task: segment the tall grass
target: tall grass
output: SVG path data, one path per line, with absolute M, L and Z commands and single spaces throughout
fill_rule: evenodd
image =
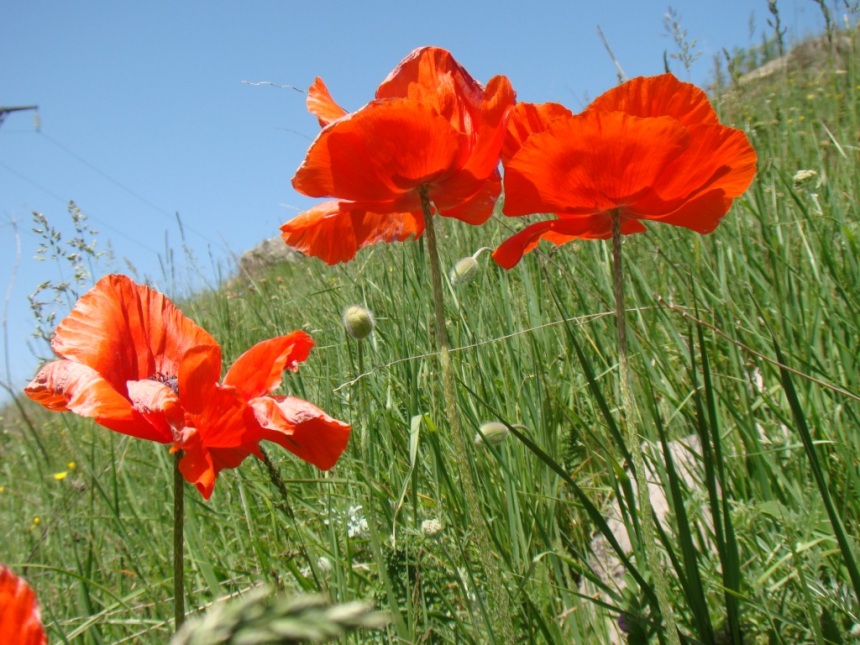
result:
M 860 607 L 852 573 L 860 515 L 860 357 L 860 227 L 858 142 L 860 81 L 855 35 L 849 57 L 740 85 L 715 97 L 723 122 L 746 129 L 760 156 L 759 177 L 714 234 L 704 237 L 663 226 L 624 241 L 633 393 L 650 446 L 626 445 L 618 428 L 620 404 L 610 245 L 585 241 L 533 254 L 508 273 L 485 261 L 472 284 L 448 287 L 446 309 L 462 422 L 476 431 L 486 421 L 502 421 L 513 433 L 503 443 L 475 442 L 466 455 L 491 537 L 493 555 L 521 642 L 663 641 L 648 569 L 636 538 L 642 531 L 629 467 L 631 451 L 643 450 L 670 509 L 656 527 L 679 628 L 689 642 L 848 642 L 860 624 Z M 354 642 L 485 642 L 486 572 L 470 538 L 474 529 L 444 423 L 423 242 L 372 247 L 349 265 L 331 268 L 312 260 L 277 265 L 261 275 L 240 277 L 182 302 L 182 309 L 222 343 L 226 365 L 257 341 L 301 327 L 312 334 L 318 346 L 298 374 L 287 374 L 285 388 L 355 426 L 350 448 L 334 471 L 324 475 L 275 448 L 267 452 L 284 483 L 285 496 L 264 464 L 252 459 L 222 475 L 208 504 L 189 489 L 186 512 L 187 591 L 193 610 L 264 583 L 293 592 L 322 592 L 337 600 L 369 599 L 393 613 L 387 630 L 352 635 Z M 172 461 L 163 447 L 130 440 L 68 415 L 44 415 L 26 407 L 46 451 L 41 450 L 12 407 L 5 410 L 0 446 L 0 558 L 35 586 L 54 642 L 164 642 L 172 631 L 171 507 Z M 478 229 L 439 219 L 439 250 L 447 266 L 508 236 L 521 222 L 500 216 Z M 340 314 L 353 303 L 375 312 L 376 330 L 361 346 L 341 328 Z M 814 170 L 816 175 L 794 181 L 798 170 Z

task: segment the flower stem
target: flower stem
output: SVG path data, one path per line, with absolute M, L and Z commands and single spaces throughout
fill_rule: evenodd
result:
M 176 451 L 174 455 L 174 527 L 173 535 L 174 541 L 173 567 L 174 571 L 174 602 L 175 630 L 179 630 L 185 620 L 184 575 L 184 481 L 178 465 L 182 457 L 182 451 Z
M 616 209 L 612 213 L 612 233 L 614 288 L 619 354 L 620 383 L 622 412 L 627 434 L 628 448 L 633 456 L 634 478 L 636 483 L 641 527 L 642 544 L 655 589 L 659 610 L 665 623 L 668 642 L 672 645 L 681 645 L 669 597 L 667 585 L 654 538 L 653 518 L 644 460 L 640 446 L 638 411 L 633 400 L 631 390 L 631 376 L 629 367 L 623 282 L 621 219 L 620 211 Z
M 478 499 L 459 416 L 456 395 L 456 383 L 450 355 L 450 347 L 445 320 L 441 269 L 434 225 L 432 205 L 426 190 L 422 189 L 420 193 L 431 273 L 431 279 L 434 303 L 436 337 L 442 375 L 443 397 L 450 428 L 454 441 L 456 464 L 462 479 L 468 516 L 474 521 L 476 545 L 483 569 L 487 578 L 488 588 L 489 611 L 493 624 L 488 626 L 491 632 L 496 634 L 498 642 L 509 643 L 516 642 L 511 617 L 509 598 L 500 578 L 498 563 L 493 561 L 488 527 Z

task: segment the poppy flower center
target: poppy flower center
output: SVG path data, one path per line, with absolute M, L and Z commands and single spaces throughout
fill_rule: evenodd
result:
M 153 380 L 166 385 L 178 396 L 179 392 L 178 381 L 178 376 L 166 374 L 159 372 L 155 372 L 157 373 L 149 377 L 150 380 Z

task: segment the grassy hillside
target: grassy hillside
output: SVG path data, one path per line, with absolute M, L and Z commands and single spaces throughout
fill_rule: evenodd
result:
M 840 56 L 823 49 L 821 64 L 780 67 L 772 75 L 737 83 L 714 96 L 723 122 L 746 131 L 759 155 L 759 175 L 750 190 L 707 238 L 671 226 L 624 240 L 635 395 L 656 476 L 667 488 L 671 509 L 662 524 L 661 540 L 677 620 L 689 642 L 731 642 L 726 616 L 738 613 L 744 642 L 857 642 L 860 605 L 845 562 L 860 557 L 860 63 L 856 33 Z M 355 642 L 482 642 L 492 639 L 486 630 L 485 577 L 474 538 L 441 398 L 424 243 L 381 245 L 362 252 L 348 265 L 330 267 L 310 259 L 275 266 L 180 303 L 183 310 L 222 344 L 227 365 L 256 341 L 301 328 L 312 334 L 317 348 L 283 388 L 354 424 L 352 441 L 340 464 L 325 475 L 272 445 L 267 450 L 286 488 L 256 459 L 222 474 L 209 503 L 190 488 L 186 518 L 188 602 L 193 610 L 266 581 L 291 592 L 322 592 L 339 601 L 368 599 L 393 613 L 388 629 L 354 635 Z M 647 643 L 658 623 L 644 559 L 636 551 L 614 577 L 600 573 L 613 550 L 595 538 L 617 499 L 620 523 L 635 537 L 640 530 L 625 446 L 616 429 L 619 401 L 610 244 L 580 242 L 531 254 L 509 273 L 481 256 L 481 270 L 471 284 L 448 288 L 446 311 L 477 493 L 491 529 L 492 553 L 513 608 L 513 620 L 523 642 L 608 642 L 621 624 L 629 643 Z M 53 642 L 165 642 L 172 630 L 172 459 L 164 447 L 122 437 L 70 415 L 29 412 L 32 432 L 16 410 L 6 409 L 0 438 L 0 559 L 28 578 L 39 595 Z M 497 244 L 523 225 L 498 214 L 481 229 L 441 221 L 440 247 L 448 267 L 480 248 Z M 346 306 L 361 303 L 376 314 L 376 328 L 362 343 L 348 337 L 340 324 Z M 522 429 L 497 445 L 472 440 L 481 423 L 500 420 Z M 659 443 L 695 435 L 705 451 L 678 454 L 668 463 Z M 851 543 L 840 546 L 824 500 L 830 499 Z M 692 476 L 684 479 L 677 455 L 687 454 Z

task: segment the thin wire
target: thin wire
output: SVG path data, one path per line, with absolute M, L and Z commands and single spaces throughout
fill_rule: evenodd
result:
M 135 244 L 149 252 L 157 256 L 160 252 L 152 248 L 105 221 L 95 216 L 87 214 L 88 218 L 126 240 Z M 12 168 L 0 160 L 0 166 L 23 181 L 29 184 L 67 206 L 70 200 L 62 197 L 35 181 Z
M 113 177 L 48 135 L 43 131 L 39 131 L 39 134 L 50 143 L 95 172 L 111 183 L 140 201 L 154 210 L 172 222 L 175 222 L 175 214 L 169 212 Z M 186 228 L 210 244 L 215 244 L 206 234 L 192 227 L 188 226 Z

